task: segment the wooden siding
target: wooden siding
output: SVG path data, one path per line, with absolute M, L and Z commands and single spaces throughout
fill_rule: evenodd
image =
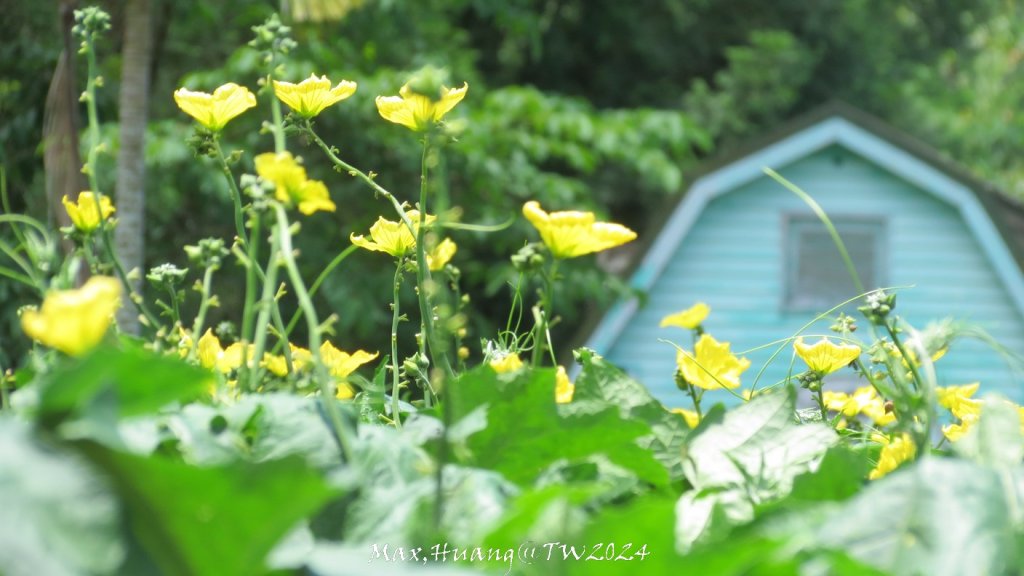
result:
M 690 335 L 678 328 L 658 328 L 661 317 L 703 300 L 713 309 L 704 327 L 717 339 L 731 342 L 734 351 L 745 351 L 794 334 L 814 315 L 785 310 L 785 218 L 811 212 L 798 198 L 765 176 L 716 197 L 707 205 L 651 289 L 648 302 L 635 313 L 605 355 L 648 386 L 667 406 L 685 405 L 686 399 L 673 382 L 675 350 L 664 338 L 691 349 Z M 896 312 L 917 327 L 949 316 L 979 325 L 1010 350 L 1024 351 L 1024 321 L 1006 289 L 957 209 L 843 148 L 834 145 L 780 169 L 782 174 L 812 195 L 831 216 L 884 217 L 889 251 L 881 256 L 889 286 L 914 285 L 900 293 Z M 940 384 L 960 384 L 980 380 L 985 391 L 998 391 L 1018 401 L 1024 399 L 1021 374 L 1014 374 L 1003 359 L 987 345 L 973 340 L 959 340 L 936 366 Z M 787 376 L 793 350 L 788 346 L 762 374 L 757 386 L 771 385 Z M 775 348 L 747 352 L 753 366 L 743 375 L 744 387 L 749 387 Z M 813 325 L 805 335 L 828 334 L 829 319 Z M 708 397 L 728 401 L 730 395 L 718 391 Z M 797 361 L 793 369 L 798 373 L 803 366 Z

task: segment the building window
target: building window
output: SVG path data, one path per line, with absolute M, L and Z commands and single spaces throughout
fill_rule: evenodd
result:
M 824 224 L 815 215 L 790 215 L 785 219 L 786 257 L 786 281 L 785 308 L 790 310 L 823 312 L 859 294 L 840 254 Z M 831 217 L 866 290 L 870 290 L 884 285 L 886 273 L 884 260 L 885 222 L 882 218 L 859 217 Z

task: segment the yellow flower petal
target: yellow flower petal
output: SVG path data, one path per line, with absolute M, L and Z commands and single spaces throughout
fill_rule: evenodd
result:
M 812 345 L 807 345 L 803 342 L 803 338 L 799 336 L 793 344 L 798 356 L 808 365 L 810 369 L 822 375 L 826 375 L 836 371 L 848 365 L 860 355 L 861 351 L 859 346 L 844 344 L 834 344 L 828 338 L 824 338 Z
M 329 79 L 325 76 L 317 77 L 314 73 L 311 76 L 297 84 L 281 81 L 274 81 L 274 91 L 276 96 L 298 114 L 306 118 L 313 118 L 328 107 L 351 96 L 357 90 L 357 83 L 345 80 L 341 81 L 333 89 Z
M 362 235 L 350 234 L 350 241 L 355 245 L 368 250 L 384 252 L 398 258 L 412 253 L 415 248 L 416 240 L 411 230 L 401 221 L 391 221 L 379 216 L 377 221 L 370 229 L 370 241 Z M 420 214 L 417 210 L 408 210 L 406 214 L 414 228 L 418 230 Z M 428 226 L 437 218 L 432 215 L 426 215 L 425 222 Z
M 677 363 L 679 371 L 685 380 L 691 384 L 700 388 L 710 390 L 722 388 L 734 389 L 740 386 L 740 375 L 750 367 L 750 361 L 745 358 L 738 358 L 730 352 L 730 344 L 726 342 L 720 343 L 708 334 L 703 334 L 695 345 L 695 354 L 680 350 L 677 355 Z
M 76 202 L 71 202 L 67 195 L 63 196 L 62 203 L 73 225 L 78 229 L 84 232 L 90 232 L 99 227 L 101 220 L 101 214 L 103 220 L 108 219 L 116 210 L 107 196 L 99 194 L 99 211 L 97 207 L 96 196 L 92 191 L 81 191 Z
M 93 348 L 102 340 L 113 320 L 113 316 L 120 304 L 121 284 L 117 279 L 103 276 L 93 276 L 80 289 L 52 291 L 47 294 L 40 309 L 27 309 L 22 313 L 21 324 L 26 335 L 47 346 L 74 356 L 80 355 Z
M 697 328 L 703 322 L 710 312 L 710 308 L 705 302 L 698 302 L 691 307 L 685 310 L 665 316 L 660 323 L 660 327 L 674 326 L 692 330 Z
M 556 403 L 564 404 L 572 401 L 574 394 L 575 386 L 570 380 L 564 367 L 558 365 L 556 373 L 556 387 L 555 391 L 556 397 Z
M 671 412 L 682 416 L 690 429 L 694 429 L 699 425 L 700 419 L 697 412 L 681 408 L 676 408 L 671 410 Z
M 542 210 L 538 202 L 530 201 L 523 206 L 523 214 L 539 232 L 542 240 L 555 258 L 571 258 L 605 250 L 624 244 L 636 238 L 636 233 L 621 225 L 613 223 L 596 222 L 593 212 L 567 211 L 547 213 Z
M 245 87 L 230 82 L 217 88 L 213 94 L 188 90 L 182 87 L 174 92 L 174 98 L 179 108 L 194 118 L 210 130 L 219 131 L 232 119 L 242 113 L 249 108 L 256 106 L 256 97 Z
M 289 152 L 277 153 L 266 153 L 257 155 L 254 160 L 257 173 L 263 180 L 270 182 L 275 186 L 275 198 L 287 206 L 296 206 L 306 216 L 318 211 L 334 212 L 336 208 L 324 183 L 320 181 L 308 179 L 305 170 Z
M 509 353 L 496 359 L 491 360 L 489 363 L 490 367 L 498 373 L 505 373 L 515 371 L 523 367 L 523 363 L 516 353 Z
M 379 353 L 375 353 L 371 354 L 362 350 L 358 350 L 350 354 L 334 347 L 330 342 L 326 341 L 320 346 L 320 353 L 322 361 L 333 377 L 340 379 L 344 379 L 361 366 L 369 362 L 378 357 Z
M 201 366 L 208 369 L 216 368 L 218 360 L 223 354 L 223 350 L 219 338 L 213 334 L 211 329 L 207 329 L 197 344 L 197 352 L 199 360 Z
M 896 469 L 904 462 L 913 459 L 916 454 L 916 447 L 910 435 L 905 433 L 898 437 L 891 439 L 883 435 L 875 435 L 871 438 L 883 445 L 877 465 L 869 474 L 868 479 L 874 480 L 882 477 Z
M 346 382 L 342 382 L 337 385 L 336 398 L 340 400 L 347 400 L 352 399 L 355 395 L 355 391 L 353 387 Z
M 283 355 L 274 355 L 265 352 L 261 365 L 273 374 L 279 377 L 285 377 L 288 373 L 287 361 Z
M 391 122 L 405 126 L 415 131 L 424 131 L 436 124 L 464 98 L 468 90 L 468 83 L 464 83 L 462 87 L 455 89 L 442 87 L 439 101 L 431 100 L 428 96 L 412 91 L 408 84 L 404 85 L 399 92 L 399 96 L 377 96 L 376 101 L 378 111 L 383 118 Z
M 450 261 L 457 251 L 457 244 L 449 238 L 445 238 L 432 250 L 425 255 L 429 270 L 436 272 L 442 270 Z

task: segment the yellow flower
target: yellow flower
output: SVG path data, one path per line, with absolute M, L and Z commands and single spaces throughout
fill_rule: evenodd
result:
M 218 337 L 212 333 L 212 329 L 207 329 L 197 344 L 197 353 L 200 365 L 205 368 L 212 369 L 216 367 L 218 358 L 224 353 Z
M 871 386 L 865 386 L 857 389 L 850 395 L 840 392 L 827 391 L 823 392 L 823 400 L 827 409 L 839 413 L 848 418 L 852 418 L 862 413 L 869 418 L 878 426 L 885 426 L 895 421 L 895 413 L 885 411 L 885 400 L 878 396 L 876 390 Z
M 400 220 L 396 222 L 379 217 L 376 223 L 371 226 L 370 231 L 371 240 L 366 240 L 363 235 L 350 234 L 350 241 L 355 245 L 368 250 L 384 252 L 398 258 L 409 254 L 414 250 L 416 243 L 416 238 L 406 225 Z M 406 214 L 415 229 L 418 229 L 420 214 L 417 210 L 408 210 Z M 428 226 L 437 218 L 432 215 L 426 215 L 425 221 Z
M 357 83 L 345 80 L 341 81 L 332 89 L 330 80 L 325 75 L 318 78 L 313 73 L 311 76 L 297 84 L 281 81 L 273 81 L 275 95 L 298 114 L 306 118 L 313 118 L 326 108 L 351 96 L 357 90 Z
M 261 365 L 277 377 L 286 377 L 288 373 L 288 368 L 286 358 L 282 355 L 275 355 L 265 352 Z
M 381 116 L 388 121 L 405 126 L 415 131 L 424 131 L 437 123 L 464 98 L 468 89 L 468 83 L 464 83 L 462 87 L 455 89 L 442 87 L 440 93 L 440 99 L 435 101 L 425 95 L 414 92 L 407 83 L 399 90 L 399 96 L 377 96 L 376 105 Z
M 297 346 L 293 344 L 289 344 L 291 352 L 293 368 L 297 371 L 301 371 L 312 363 L 312 354 L 308 349 Z
M 698 302 L 691 307 L 685 310 L 665 316 L 660 323 L 660 327 L 674 326 L 692 330 L 698 328 L 710 312 L 710 308 L 705 302 Z
M 697 412 L 681 408 L 676 408 L 671 410 L 671 412 L 682 416 L 690 429 L 694 429 L 699 425 L 700 419 Z
M 429 270 L 433 272 L 442 270 L 448 263 L 457 251 L 457 244 L 449 238 L 445 238 L 432 250 L 425 255 Z
M 309 215 L 319 210 L 333 213 L 336 208 L 324 183 L 320 181 L 308 179 L 304 168 L 287 151 L 279 154 L 267 153 L 256 156 L 254 160 L 257 173 L 263 179 L 275 185 L 275 197 L 286 206 L 296 205 L 302 214 Z
M 217 88 L 212 95 L 208 93 L 193 91 L 181 88 L 174 92 L 174 98 L 179 108 L 209 129 L 215 131 L 221 130 L 229 121 L 249 108 L 256 106 L 256 97 L 245 87 L 230 82 Z
M 379 353 L 375 353 L 371 354 L 362 350 L 358 350 L 351 354 L 340 350 L 333 346 L 329 341 L 325 341 L 320 348 L 320 352 L 321 358 L 324 364 L 328 369 L 331 375 L 338 379 L 343 380 L 362 365 L 367 363 L 378 357 Z
M 613 223 L 595 222 L 595 216 L 592 212 L 566 211 L 547 213 L 542 210 L 538 202 L 530 201 L 523 206 L 523 214 L 539 232 L 544 243 L 555 258 L 571 258 L 605 250 L 624 244 L 636 238 L 636 233 L 621 225 Z
M 556 403 L 564 404 L 572 401 L 574 394 L 575 386 L 570 380 L 564 367 L 558 365 L 556 373 L 556 387 L 555 391 L 556 399 Z
M 508 353 L 490 361 L 489 364 L 492 369 L 499 374 L 509 372 L 515 371 L 522 368 L 523 364 L 517 353 Z
M 113 320 L 113 316 L 120 304 L 121 284 L 114 278 L 94 275 L 80 289 L 52 291 L 47 294 L 40 309 L 26 309 L 21 316 L 21 325 L 26 335 L 47 346 L 73 356 L 81 355 L 97 345 L 102 339 Z
M 730 352 L 730 344 L 726 342 L 720 343 L 708 334 L 703 334 L 695 345 L 695 354 L 680 350 L 677 355 L 677 363 L 679 371 L 687 382 L 695 386 L 709 390 L 724 388 L 733 389 L 740 386 L 740 374 L 750 367 L 750 361 L 745 358 L 738 358 Z
M 224 349 L 218 337 L 208 328 L 197 344 L 197 352 L 201 366 L 208 369 L 215 369 L 226 374 L 238 368 L 243 364 L 242 343 L 234 343 Z M 247 348 L 247 355 L 252 358 L 254 347 L 250 344 Z
M 963 436 L 979 419 L 979 415 L 973 414 L 967 414 L 956 424 L 950 424 L 942 427 L 942 434 L 951 442 L 958 442 Z
M 891 439 L 887 436 L 878 434 L 872 436 L 873 440 L 883 445 L 877 465 L 869 474 L 868 479 L 874 480 L 882 477 L 896 469 L 904 462 L 913 459 L 916 453 L 916 447 L 910 435 L 906 433 L 898 437 Z
M 936 388 L 938 402 L 941 406 L 950 410 L 952 414 L 958 418 L 963 419 L 967 416 L 971 415 L 976 416 L 980 414 L 982 402 L 971 397 L 977 392 L 981 382 L 976 382 L 971 384 Z
M 71 202 L 67 195 L 63 196 L 62 202 L 71 221 L 78 230 L 89 233 L 99 227 L 101 221 L 109 218 L 116 210 L 107 196 L 99 194 L 99 211 L 97 211 L 96 195 L 90 191 L 81 191 L 76 202 Z
M 846 344 L 835 344 L 825 337 L 813 345 L 804 345 L 803 338 L 799 336 L 793 344 L 798 356 L 808 365 L 810 369 L 822 375 L 826 375 L 836 371 L 846 366 L 859 357 L 861 350 L 859 346 Z

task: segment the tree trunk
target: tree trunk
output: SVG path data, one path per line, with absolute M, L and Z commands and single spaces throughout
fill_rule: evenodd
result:
M 78 133 L 79 129 L 78 109 L 80 92 L 76 87 L 75 61 L 76 49 L 71 36 L 71 29 L 73 25 L 73 12 L 77 2 L 73 0 L 63 0 L 60 9 L 60 26 L 64 49 L 60 56 L 48 90 L 44 111 L 43 132 L 44 154 L 43 158 L 47 195 L 47 202 L 51 218 L 60 226 L 69 226 L 71 222 L 60 200 L 66 195 L 74 201 L 85 185 L 81 170 Z M 71 253 L 73 245 L 65 239 L 62 243 L 65 252 Z
M 144 154 L 149 94 L 149 82 L 151 58 L 151 25 L 150 0 L 127 0 L 124 5 L 124 39 L 122 55 L 122 75 L 119 99 L 120 145 L 117 164 L 116 205 L 117 213 L 116 244 L 117 252 L 126 270 L 139 270 L 138 279 L 131 281 L 141 290 L 144 275 L 145 233 L 145 158 Z M 134 307 L 127 305 L 121 308 L 118 317 L 119 324 L 124 331 L 138 334 L 139 324 Z

